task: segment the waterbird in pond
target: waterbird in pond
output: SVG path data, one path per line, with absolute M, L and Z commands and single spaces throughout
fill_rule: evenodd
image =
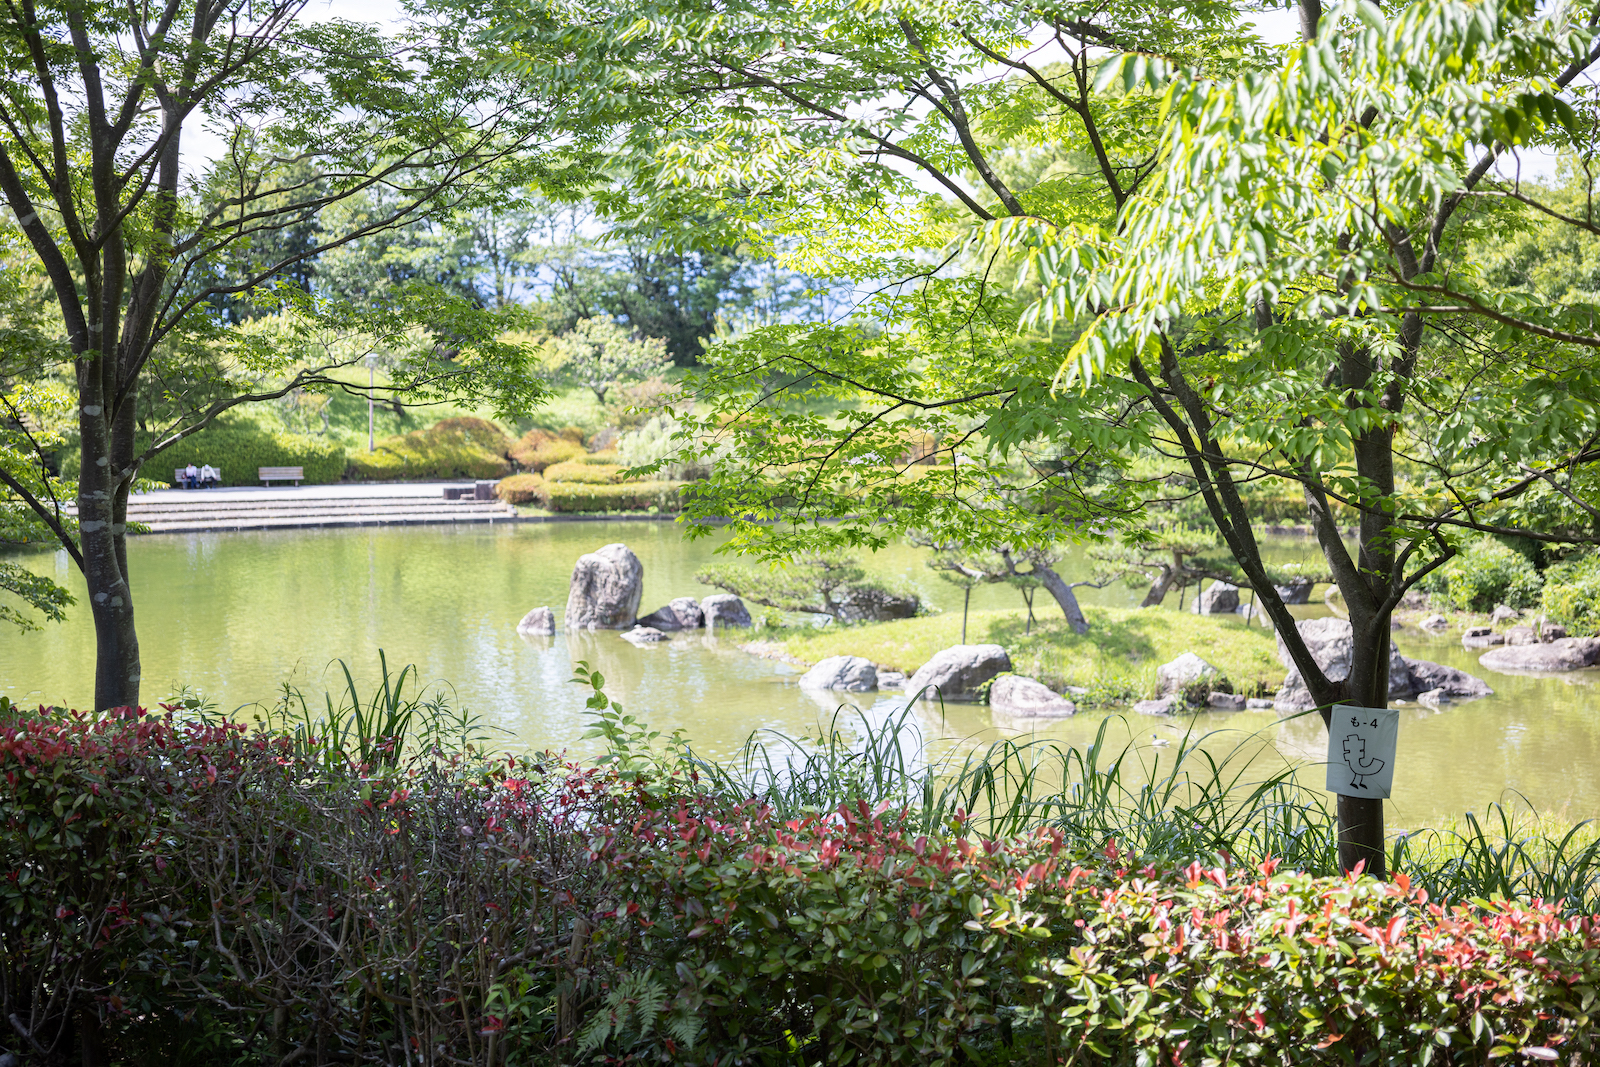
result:
M 1171 741 L 1161 738 L 1155 734 L 1151 734 L 1151 742 L 1152 746 L 1157 748 L 1170 747 Z

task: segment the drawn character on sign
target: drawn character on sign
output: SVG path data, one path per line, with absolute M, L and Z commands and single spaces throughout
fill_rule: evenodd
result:
M 1353 774 L 1352 787 L 1363 789 L 1368 788 L 1363 780 L 1365 776 L 1378 774 L 1386 763 L 1380 758 L 1366 756 L 1366 740 L 1359 735 L 1346 736 L 1343 742 L 1344 759 Z

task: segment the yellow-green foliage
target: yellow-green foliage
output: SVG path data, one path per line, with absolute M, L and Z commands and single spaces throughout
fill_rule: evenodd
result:
M 1189 650 L 1220 668 L 1240 693 L 1277 688 L 1285 677 L 1271 632 L 1234 621 L 1158 609 L 1119 609 L 1084 606 L 1091 632 L 1079 636 L 1060 617 L 1036 621 L 1031 634 L 1024 634 L 1025 614 L 1016 610 L 972 612 L 968 620 L 967 643 L 998 643 L 1008 650 L 1016 673 L 1040 678 L 1049 684 L 1121 689 L 1141 695 L 1154 693 L 1155 668 Z M 961 643 L 961 612 L 947 612 L 940 615 L 795 633 L 782 640 L 788 652 L 811 663 L 833 655 L 856 655 L 910 674 L 942 649 Z
M 594 465 L 621 465 L 618 453 L 615 448 L 605 450 L 584 455 L 578 462 Z
M 357 478 L 370 480 L 467 477 L 474 478 L 499 478 L 509 473 L 511 466 L 506 454 L 512 442 L 498 426 L 481 418 L 462 417 L 443 420 L 428 429 L 382 440 L 374 453 L 358 453 L 350 459 L 350 474 Z
M 519 473 L 507 477 L 498 482 L 495 488 L 496 495 L 507 503 L 515 505 L 532 503 L 539 500 L 546 482 L 540 475 L 531 473 Z
M 539 428 L 530 430 L 514 443 L 509 450 L 509 454 L 521 467 L 530 468 L 534 467 L 534 458 L 542 449 L 559 442 L 581 446 L 585 443 L 582 430 L 574 426 L 569 426 L 560 431 L 555 431 Z
M 522 465 L 530 470 L 542 473 L 550 467 L 558 464 L 580 462 L 587 453 L 583 445 L 562 439 L 549 442 L 530 452 L 521 453 L 519 461 Z
M 678 490 L 681 483 L 645 481 L 620 484 L 597 484 L 581 482 L 546 482 L 543 494 L 545 506 L 553 512 L 672 511 L 678 510 Z
M 594 464 L 578 461 L 569 461 L 548 466 L 543 472 L 544 479 L 551 482 L 581 482 L 595 484 L 607 484 L 616 482 L 623 468 L 618 465 Z

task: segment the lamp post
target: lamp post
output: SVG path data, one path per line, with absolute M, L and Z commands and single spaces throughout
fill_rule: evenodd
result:
M 374 438 L 374 406 L 375 370 L 376 354 L 369 352 L 365 358 L 369 371 L 369 389 L 368 396 L 369 418 L 368 450 L 369 454 L 375 451 Z

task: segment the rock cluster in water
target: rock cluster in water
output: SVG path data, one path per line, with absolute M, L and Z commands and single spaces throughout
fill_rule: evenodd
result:
M 567 631 L 621 630 L 623 637 L 638 645 L 667 640 L 670 632 L 720 626 L 751 626 L 751 616 L 740 598 L 730 594 L 714 594 L 698 601 L 691 597 L 679 597 L 646 616 L 638 617 L 643 587 L 643 564 L 625 544 L 613 543 L 581 556 L 573 569 L 565 615 Z M 548 636 L 556 633 L 555 615 L 548 606 L 533 608 L 517 625 L 518 634 Z

